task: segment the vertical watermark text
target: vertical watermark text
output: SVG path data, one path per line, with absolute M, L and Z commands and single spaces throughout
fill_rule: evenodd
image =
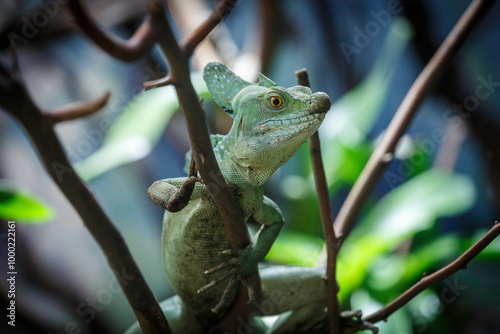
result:
M 16 293 L 16 277 L 17 273 L 16 268 L 16 235 L 15 230 L 16 228 L 15 221 L 8 221 L 7 240 L 7 251 L 8 249 L 7 257 L 7 273 L 6 277 L 8 289 L 7 294 L 8 301 L 7 314 L 7 323 L 11 326 L 15 326 L 16 314 L 16 303 L 15 299 Z

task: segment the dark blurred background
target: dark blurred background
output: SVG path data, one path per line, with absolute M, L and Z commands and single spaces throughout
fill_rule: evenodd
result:
M 425 272 L 434 271 L 457 256 L 499 218 L 500 188 L 500 57 L 500 6 L 498 2 L 476 27 L 436 87 L 421 106 L 396 157 L 360 216 L 358 232 L 346 241 L 339 269 L 349 273 L 340 278 L 343 308 L 362 308 L 366 315 L 399 294 Z M 470 1 L 342 1 L 240 0 L 228 18 L 195 53 L 192 72 L 199 72 L 208 61 L 219 60 L 252 81 L 260 71 L 285 88 L 296 84 L 294 70 L 307 67 L 313 91 L 327 91 L 334 104 L 321 129 L 325 166 L 335 214 L 410 86 L 465 9 Z M 0 5 L 0 35 L 1 61 L 9 63 L 9 43 L 16 42 L 22 74 L 33 98 L 42 109 L 49 110 L 70 102 L 92 99 L 110 89 L 112 97 L 102 112 L 85 119 L 58 125 L 56 130 L 72 162 L 76 163 L 107 213 L 121 230 L 135 258 L 159 301 L 173 294 L 165 276 L 160 251 L 162 210 L 147 199 L 146 190 L 154 180 L 183 175 L 184 154 L 190 148 L 181 113 L 176 113 L 175 97 L 169 87 L 141 94 L 143 82 L 162 77 L 168 70 L 158 49 L 142 60 L 127 64 L 107 56 L 76 30 L 64 0 L 1 0 Z M 37 220 L 17 221 L 17 309 L 16 328 L 8 326 L 4 316 L 0 323 L 1 333 L 122 333 L 135 319 L 101 252 L 66 199 L 48 177 L 21 126 L 5 113 L 0 111 L 0 178 L 4 183 L 33 195 L 53 213 Z M 381 333 L 500 333 L 500 286 L 500 242 L 496 242 L 464 271 L 423 294 L 389 319 Z M 268 181 L 265 193 L 278 202 L 287 220 L 283 238 L 269 256 L 269 261 L 314 266 L 321 260 L 322 234 L 312 185 L 308 150 L 302 150 Z M 84 0 L 98 24 L 119 37 L 128 38 L 146 15 L 146 1 Z M 201 22 L 216 2 L 199 0 L 169 1 L 170 18 L 177 26 L 177 35 L 184 36 Z M 0 300 L 3 311 L 7 306 L 6 260 L 6 224 L 0 224 Z M 206 98 L 211 133 L 226 133 L 232 122 Z M 289 258 L 279 258 L 282 252 L 293 255 Z M 206 94 L 206 89 L 200 84 L 200 95 Z M 385 241 L 374 247 L 373 240 Z M 168 116 L 157 116 L 168 109 Z

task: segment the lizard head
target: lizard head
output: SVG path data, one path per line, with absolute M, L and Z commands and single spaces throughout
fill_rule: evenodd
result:
M 271 176 L 274 171 L 289 159 L 298 149 L 319 127 L 331 105 L 328 95 L 322 92 L 312 93 L 308 87 L 296 86 L 289 88 L 280 87 L 275 83 L 263 75 L 259 73 L 259 82 L 255 84 L 245 81 L 228 69 L 225 65 L 218 63 L 210 63 L 204 69 L 204 79 L 215 102 L 235 120 L 223 144 L 223 148 L 239 171 L 251 184 L 261 185 Z

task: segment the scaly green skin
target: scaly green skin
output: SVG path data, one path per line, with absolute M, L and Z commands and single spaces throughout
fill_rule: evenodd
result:
M 218 210 L 208 192 L 207 187 L 216 186 L 197 183 L 186 207 L 176 213 L 166 211 L 163 226 L 163 255 L 166 272 L 173 289 L 179 295 L 163 303 L 167 317 L 175 333 L 202 333 L 223 317 L 236 298 L 239 280 L 247 281 L 256 271 L 258 262 L 265 257 L 283 225 L 283 217 L 277 205 L 263 194 L 263 184 L 279 167 L 289 159 L 320 125 L 330 106 L 329 97 L 324 93 L 312 94 L 310 88 L 297 86 L 286 89 L 278 86 L 263 75 L 259 75 L 259 82 L 255 84 L 244 81 L 220 63 L 209 63 L 204 70 L 204 79 L 214 100 L 235 120 L 228 135 L 211 137 L 215 154 L 221 171 L 239 200 L 245 219 L 252 218 L 262 225 L 247 248 L 241 251 L 231 251 Z M 283 322 L 288 326 L 303 322 L 325 307 L 325 293 L 320 270 L 292 267 L 272 267 L 261 270 L 263 293 L 262 305 L 267 303 L 268 307 L 260 312 L 265 315 L 278 314 L 294 309 L 295 316 Z M 153 202 L 165 208 L 169 200 L 176 195 L 187 178 L 157 180 L 147 192 Z

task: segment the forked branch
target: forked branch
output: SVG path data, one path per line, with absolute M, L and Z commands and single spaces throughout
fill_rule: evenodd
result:
M 228 15 L 235 6 L 238 0 L 220 0 L 217 4 L 214 10 L 208 18 L 192 33 L 184 40 L 181 43 L 181 48 L 187 57 L 190 57 L 192 53 L 199 43 L 204 40 L 213 29 L 221 22 L 224 17 Z
M 432 58 L 417 78 L 399 107 L 389 125 L 382 139 L 371 156 L 368 162 L 348 195 L 335 220 L 334 225 L 338 235 L 347 236 L 354 224 L 355 220 L 365 201 L 386 169 L 392 159 L 397 143 L 406 130 L 415 114 L 419 105 L 457 53 L 474 27 L 492 6 L 495 0 L 473 0 Z
M 155 43 L 157 31 L 154 30 L 151 22 L 155 15 L 163 15 L 163 13 L 153 12 L 154 14 L 146 19 L 146 20 L 137 30 L 130 39 L 126 41 L 122 41 L 104 32 L 92 19 L 87 11 L 82 4 L 80 0 L 69 0 L 68 5 L 76 24 L 86 36 L 105 52 L 113 57 L 126 62 L 132 62 L 148 54 Z

